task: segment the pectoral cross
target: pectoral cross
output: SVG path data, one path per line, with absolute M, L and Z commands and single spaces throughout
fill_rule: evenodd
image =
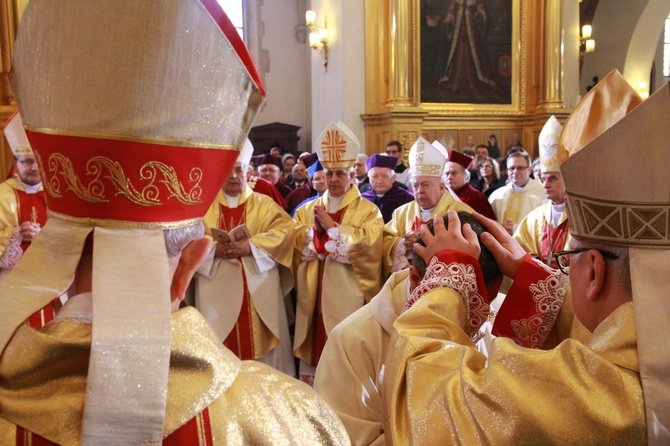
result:
M 33 223 L 37 223 L 38 221 L 38 214 L 36 209 L 35 206 L 32 206 L 31 217 L 31 222 Z

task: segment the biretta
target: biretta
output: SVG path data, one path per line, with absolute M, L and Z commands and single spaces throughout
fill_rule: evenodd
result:
M 17 109 L 10 117 L 5 125 L 4 132 L 12 152 L 13 156 L 17 157 L 23 155 L 33 154 L 31 146 L 24 129 L 21 115 Z
M 670 349 L 670 301 L 667 297 L 670 281 L 670 173 L 667 167 L 667 156 L 662 149 L 670 138 L 670 86 L 666 84 L 644 102 L 620 74 L 614 71 L 593 88 L 578 105 L 567 120 L 559 141 L 559 150 L 566 159 L 559 168 L 566 184 L 566 199 L 571 234 L 577 239 L 626 247 L 628 252 L 639 365 L 650 444 L 667 444 L 670 439 L 670 358 L 667 353 Z
M 316 140 L 315 149 L 319 159 L 324 168 L 329 169 L 348 168 L 354 165 L 356 157 L 360 150 L 360 144 L 358 140 L 351 130 L 342 122 L 337 123 L 331 122 L 319 135 Z
M 282 166 L 281 158 L 268 154 L 266 154 L 261 157 L 259 157 L 259 166 L 266 165 L 272 165 L 277 166 L 280 170 Z
M 539 135 L 539 154 L 541 171 L 542 173 L 551 172 L 559 172 L 560 163 L 558 153 L 558 149 L 559 137 L 563 128 L 555 116 L 551 116 L 544 125 Z
M 452 150 L 448 157 L 448 161 L 457 163 L 467 170 L 472 162 L 472 158 L 455 150 Z
M 444 169 L 448 155 L 444 149 L 437 148 L 432 145 L 423 137 L 419 137 L 410 148 L 409 156 L 410 170 L 414 176 L 426 176 L 441 177 Z
M 392 156 L 388 156 L 384 154 L 374 154 L 366 159 L 366 165 L 368 170 L 374 167 L 381 167 L 385 168 L 394 169 L 397 163 L 397 157 Z
M 27 4 L 17 36 L 10 80 L 28 137 L 40 167 L 50 219 L 0 289 L 0 352 L 18 325 L 67 289 L 80 260 L 86 238 L 93 233 L 92 308 L 92 341 L 79 443 L 107 445 L 112 437 L 117 444 L 160 444 L 164 433 L 176 427 L 166 422 L 167 386 L 170 356 L 170 271 L 163 230 L 186 227 L 199 223 L 230 173 L 255 116 L 264 100 L 264 90 L 242 39 L 215 0 L 165 0 L 158 2 L 127 0 L 58 0 L 32 0 Z M 34 420 L 14 420 L 29 429 Z M 55 443 L 74 443 L 57 438 L 59 430 L 53 430 Z M 206 398 L 197 403 L 207 406 Z

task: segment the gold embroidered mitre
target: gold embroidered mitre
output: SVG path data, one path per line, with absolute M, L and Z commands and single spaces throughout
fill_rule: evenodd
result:
M 447 160 L 448 155 L 443 146 L 434 146 L 424 138 L 420 137 L 410 148 L 409 155 L 410 170 L 413 176 L 424 176 L 441 177 Z
M 360 143 L 352 131 L 342 122 L 335 123 L 331 122 L 321 133 L 316 140 L 315 149 L 320 162 L 324 168 L 328 169 L 347 168 L 352 167 L 360 150 Z
M 560 161 L 558 155 L 558 147 L 559 137 L 563 128 L 555 116 L 551 116 L 545 124 L 539 135 L 539 154 L 541 170 L 542 173 L 549 172 L 559 172 Z
M 72 282 L 87 237 L 92 234 L 92 339 L 80 443 L 159 444 L 163 437 L 170 355 L 172 279 L 170 268 L 180 253 L 167 251 L 163 230 L 193 226 L 202 218 L 229 175 L 254 118 L 264 100 L 264 89 L 239 34 L 215 0 L 164 0 L 157 2 L 129 0 L 31 0 L 27 6 L 17 36 L 11 82 L 27 133 L 41 172 L 51 218 L 0 289 L 0 352 L 16 328 L 30 315 L 61 295 Z M 182 237 L 182 244 L 171 249 L 178 251 L 189 240 L 186 230 L 166 239 Z M 197 237 L 199 227 L 193 227 L 190 237 Z

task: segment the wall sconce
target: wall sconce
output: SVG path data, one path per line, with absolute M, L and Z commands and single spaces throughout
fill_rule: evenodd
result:
M 328 57 L 328 40 L 327 17 L 325 17 L 323 26 L 316 25 L 316 13 L 312 10 L 307 10 L 305 15 L 306 19 L 306 24 L 310 31 L 309 36 L 309 45 L 314 51 L 321 54 L 323 58 L 323 63 L 326 71 L 327 71 Z
M 581 46 L 580 53 L 589 54 L 594 52 L 595 48 L 595 40 L 591 38 L 592 36 L 592 25 L 584 25 L 581 30 L 581 34 L 580 41 Z

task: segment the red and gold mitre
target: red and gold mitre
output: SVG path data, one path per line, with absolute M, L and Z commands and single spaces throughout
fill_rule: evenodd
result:
M 26 8 L 17 37 L 11 83 L 33 151 L 40 167 L 49 210 L 49 221 L 0 288 L 0 352 L 23 320 L 67 290 L 79 265 L 86 239 L 92 235 L 92 340 L 79 442 L 86 444 L 160 444 L 164 433 L 178 427 L 166 414 L 170 357 L 172 272 L 180 253 L 168 253 L 165 235 L 181 232 L 198 237 L 199 223 L 230 173 L 254 118 L 264 100 L 264 90 L 240 36 L 216 0 L 170 0 L 154 1 L 122 0 L 31 0 Z M 193 411 L 199 412 L 210 404 L 214 395 L 199 395 Z
M 348 168 L 353 166 L 360 149 L 360 143 L 352 131 L 344 123 L 340 122 L 336 123 L 332 122 L 321 133 L 317 138 L 315 146 L 315 150 L 318 156 L 320 163 L 327 169 Z
M 22 35 L 35 37 L 49 29 L 50 39 L 22 38 L 17 39 L 12 79 L 13 89 L 22 112 L 27 133 L 42 169 L 42 177 L 50 211 L 71 218 L 95 219 L 111 227 L 118 221 L 165 227 L 181 226 L 204 215 L 229 173 L 264 97 L 263 88 L 246 49 L 236 30 L 214 0 L 151 2 L 105 1 L 93 8 L 82 8 L 78 2 L 58 2 L 60 7 L 51 7 L 40 1 L 30 7 L 21 25 Z M 110 48 L 103 57 L 95 57 L 101 48 Z
M 23 155 L 33 154 L 33 152 L 27 137 L 19 111 L 17 109 L 10 117 L 5 125 L 4 132 L 6 138 L 12 151 L 13 156 L 17 157 Z

